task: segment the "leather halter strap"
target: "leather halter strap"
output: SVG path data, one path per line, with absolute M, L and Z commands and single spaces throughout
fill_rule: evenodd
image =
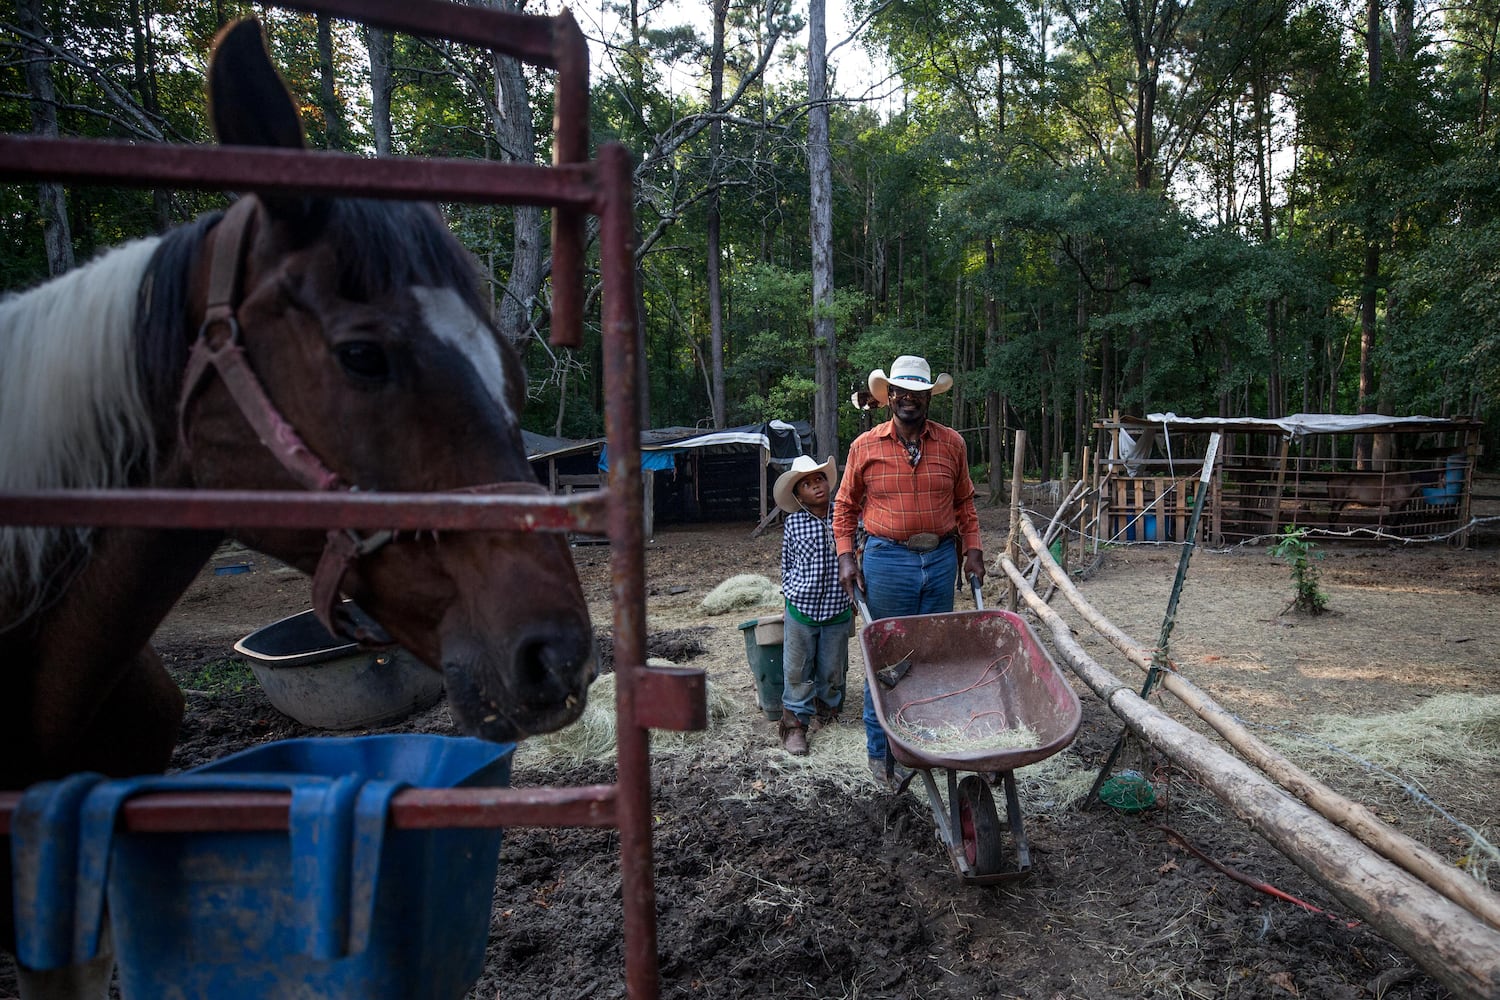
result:
M 237 316 L 239 284 L 249 231 L 257 201 L 251 194 L 240 198 L 223 216 L 210 235 L 210 278 L 204 319 L 188 358 L 179 405 L 179 438 L 184 447 L 189 446 L 185 427 L 190 403 L 211 371 L 218 375 L 261 442 L 305 488 L 319 491 L 350 488 L 339 476 L 320 461 L 269 398 L 243 350 Z
M 258 199 L 246 194 L 231 206 L 207 237 L 210 271 L 205 316 L 189 355 L 178 405 L 179 443 L 186 454 L 190 446 L 187 425 L 190 404 L 209 376 L 216 373 L 262 444 L 293 477 L 307 489 L 316 491 L 357 490 L 318 458 L 271 401 L 243 349 L 237 315 L 244 258 Z M 394 641 L 374 621 L 340 600 L 340 586 L 349 569 L 360 559 L 373 553 L 396 538 L 392 530 L 363 534 L 351 529 L 329 529 L 312 582 L 313 609 L 329 633 L 372 646 L 392 645 Z M 515 482 L 472 487 L 460 492 L 543 492 L 538 484 Z

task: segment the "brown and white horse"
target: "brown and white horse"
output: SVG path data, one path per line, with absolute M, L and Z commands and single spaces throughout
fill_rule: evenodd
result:
M 491 323 L 472 261 L 430 207 L 401 203 L 277 195 L 241 198 L 231 210 L 113 250 L 85 267 L 0 304 L 0 490 L 141 486 L 218 489 L 357 489 L 362 491 L 539 490 L 525 457 L 519 423 L 526 385 L 518 354 Z M 50 529 L 0 525 L 0 789 L 83 770 L 118 776 L 162 770 L 168 763 L 183 710 L 182 696 L 148 644 L 153 632 L 222 540 L 217 532 L 146 529 Z M 590 619 L 567 544 L 558 534 L 497 532 L 420 533 L 354 545 L 347 534 L 286 530 L 234 531 L 245 544 L 312 573 L 324 564 L 313 590 L 325 612 L 347 593 L 394 639 L 444 675 L 454 720 L 468 734 L 501 741 L 555 729 L 578 717 L 595 667 Z M 216 44 L 209 84 L 215 128 L 224 145 L 302 146 L 297 112 L 265 51 L 256 21 L 228 27 Z

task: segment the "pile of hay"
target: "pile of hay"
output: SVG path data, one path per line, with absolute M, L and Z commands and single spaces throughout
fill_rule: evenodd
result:
M 558 732 L 528 738 L 519 748 L 518 755 L 524 756 L 528 764 L 558 759 L 568 764 L 613 759 L 616 751 L 617 733 L 615 675 L 611 673 L 599 676 L 590 687 L 586 708 L 578 720 Z M 652 754 L 673 754 L 683 752 L 733 716 L 743 713 L 742 706 L 710 679 L 705 686 L 710 727 L 706 731 L 685 733 L 652 730 Z M 662 661 L 650 661 L 653 666 Z
M 710 615 L 724 614 L 736 610 L 775 607 L 782 603 L 782 598 L 775 584 L 764 576 L 752 574 L 740 574 L 727 579 L 713 589 L 703 600 L 699 607 Z
M 1487 783 L 1462 781 L 1464 775 L 1492 775 L 1500 769 L 1500 696 L 1438 695 L 1409 710 L 1365 717 L 1327 716 L 1318 718 L 1310 732 L 1275 731 L 1267 740 L 1293 759 L 1341 785 L 1341 789 L 1371 806 L 1399 813 L 1405 800 L 1425 814 L 1410 825 L 1408 832 L 1421 836 L 1431 848 L 1447 855 L 1454 845 L 1467 841 L 1465 855 L 1454 861 L 1482 884 L 1489 884 L 1489 871 L 1500 863 L 1500 848 L 1490 840 L 1490 831 L 1472 828 L 1460 817 L 1464 813 L 1488 815 Z M 1441 781 L 1447 801 L 1439 804 L 1425 789 L 1434 779 Z
M 1282 732 L 1268 740 L 1302 761 L 1315 760 L 1338 771 L 1365 763 L 1409 777 L 1425 778 L 1442 769 L 1492 770 L 1500 766 L 1500 696 L 1475 696 L 1463 694 L 1445 694 L 1434 697 L 1407 711 L 1364 717 L 1326 716 L 1318 718 L 1312 729 L 1301 734 Z

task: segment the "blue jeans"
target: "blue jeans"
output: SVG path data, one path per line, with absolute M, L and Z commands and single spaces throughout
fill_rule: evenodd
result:
M 805 724 L 815 715 L 815 697 L 837 712 L 843 703 L 848 659 L 849 620 L 822 626 L 807 625 L 797 621 L 788 613 L 784 625 L 783 664 L 784 682 L 782 707 L 792 712 Z
M 866 599 L 873 619 L 950 612 L 954 609 L 955 582 L 958 568 L 956 547 L 948 540 L 929 552 L 917 552 L 872 535 L 865 545 L 862 568 L 867 590 Z M 867 675 L 864 690 L 864 715 L 868 756 L 883 760 L 889 753 L 888 741 L 876 715 Z

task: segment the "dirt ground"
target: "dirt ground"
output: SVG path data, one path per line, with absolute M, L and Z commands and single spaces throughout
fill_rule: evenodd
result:
M 655 869 L 662 996 L 858 998 L 1440 998 L 1450 994 L 1208 795 L 1158 756 L 1128 755 L 1156 784 L 1158 808 L 1134 815 L 1067 805 L 1064 788 L 1086 787 L 1121 731 L 1120 723 L 1075 679 L 1085 712 L 1076 743 L 1043 766 L 1018 772 L 1034 866 L 1028 878 L 996 887 L 964 886 L 938 840 L 925 799 L 878 790 L 863 768 L 856 679 L 844 723 L 814 736 L 812 757 L 794 764 L 776 747 L 775 726 L 757 711 L 741 624 L 756 610 L 709 616 L 699 605 L 711 587 L 739 572 L 777 577 L 780 530 L 750 538 L 751 523 L 660 528 L 647 552 L 649 652 L 706 670 L 715 691 L 733 700 L 705 737 L 675 743 L 655 756 Z M 1443 547 L 1324 547 L 1319 568 L 1332 613 L 1314 619 L 1281 613 L 1292 595 L 1288 568 L 1261 548 L 1195 553 L 1169 645 L 1181 671 L 1248 723 L 1307 730 L 1323 715 L 1371 716 L 1408 711 L 1440 694 L 1499 695 L 1500 551 L 1491 535 L 1467 551 Z M 471 996 L 584 998 L 624 996 L 618 843 L 611 831 L 515 829 L 502 848 L 486 971 Z M 258 555 L 225 548 L 159 632 L 158 648 L 188 690 L 188 715 L 175 766 L 186 767 L 257 742 L 309 733 L 272 708 L 256 686 L 218 681 L 235 640 L 264 623 L 308 607 L 308 581 Z M 1177 548 L 1133 545 L 1094 556 L 1080 588 L 1117 625 L 1148 645 L 1157 637 L 1179 559 Z M 1493 840 L 1500 823 L 1500 780 L 1493 771 L 1440 760 L 1420 773 L 1420 787 L 1430 799 Z M 1345 767 L 1340 787 L 1456 862 L 1470 842 L 1411 801 L 1389 774 Z M 610 762 L 567 763 L 523 746 L 516 759 L 515 784 L 582 784 L 614 780 Z M 579 545 L 574 552 L 598 628 L 610 625 L 608 547 Z M 1181 846 L 1168 827 L 1212 858 L 1325 912 L 1300 908 L 1230 879 Z M 1139 675 L 1065 609 L 1089 653 L 1134 685 Z M 986 507 L 981 517 L 990 556 L 1004 543 L 1005 511 Z M 451 731 L 441 705 L 402 724 L 407 729 Z M 244 562 L 250 572 L 216 576 L 213 566 Z M 858 640 L 851 643 L 851 680 L 862 672 Z M 1167 698 L 1161 706 L 1185 722 L 1189 713 Z M 1004 592 L 992 576 L 986 598 L 996 604 Z

